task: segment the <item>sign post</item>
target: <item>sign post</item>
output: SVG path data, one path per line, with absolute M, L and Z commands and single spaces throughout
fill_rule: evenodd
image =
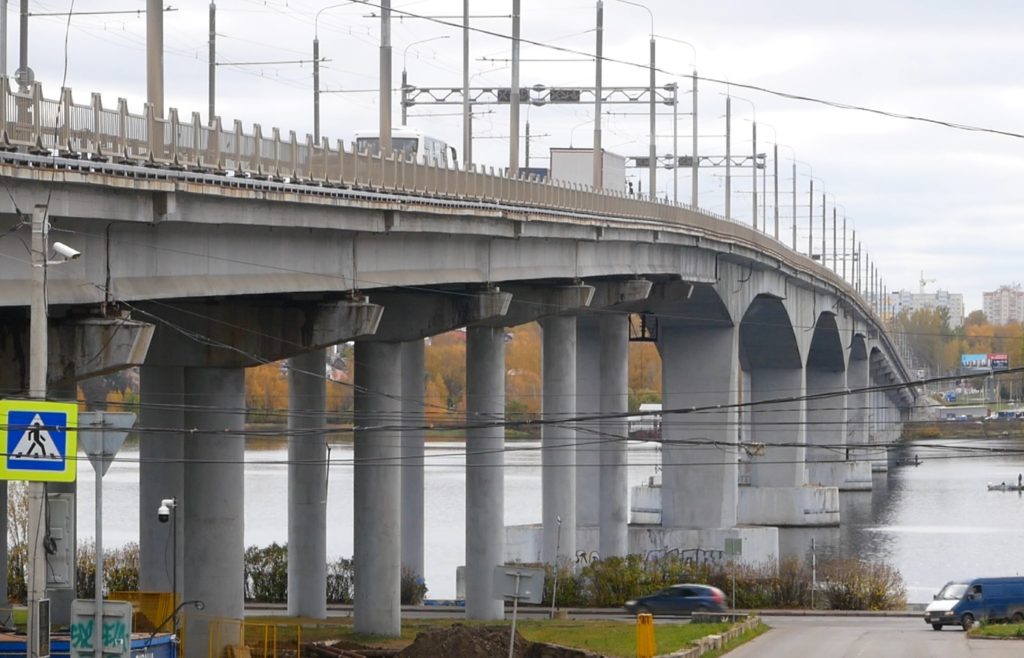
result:
M 104 640 L 103 623 L 104 612 L 103 593 L 104 576 L 103 567 L 102 516 L 103 503 L 102 479 L 124 441 L 129 430 L 135 422 L 137 416 L 133 413 L 85 412 L 80 415 L 79 440 L 95 471 L 95 593 L 93 631 L 95 635 L 93 646 L 101 648 L 94 658 L 103 658 L 103 644 Z M 128 630 L 130 634 L 130 603 Z
M 724 552 L 727 557 L 736 558 L 742 556 L 742 538 L 725 538 L 724 543 Z M 734 563 L 731 570 L 732 590 L 732 609 L 736 610 L 736 595 L 735 572 L 736 566 Z
M 521 599 L 531 603 L 538 604 L 542 601 L 545 577 L 544 569 L 521 567 L 514 565 L 496 565 L 493 575 L 493 589 L 496 594 L 500 593 L 505 599 L 513 599 L 513 610 L 510 639 L 509 658 L 513 658 L 516 627 L 518 603 Z

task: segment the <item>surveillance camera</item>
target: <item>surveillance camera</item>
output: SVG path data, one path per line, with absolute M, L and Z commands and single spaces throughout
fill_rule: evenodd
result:
M 158 509 L 158 518 L 161 523 L 165 523 L 169 520 L 170 514 L 170 508 L 166 505 L 162 504 Z
M 79 258 L 81 254 L 80 252 L 60 242 L 54 242 L 52 246 L 55 252 L 66 260 L 74 260 Z

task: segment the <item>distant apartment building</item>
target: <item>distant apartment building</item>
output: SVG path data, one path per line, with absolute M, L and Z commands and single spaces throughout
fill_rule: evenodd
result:
M 962 293 L 953 293 L 943 290 L 939 290 L 934 293 L 913 292 L 905 290 L 895 291 L 888 294 L 888 299 L 891 312 L 895 315 L 904 310 L 911 312 L 922 309 L 935 310 L 939 308 L 946 308 L 949 315 L 949 324 L 951 328 L 957 328 L 963 324 L 964 316 L 964 302 Z
M 1024 291 L 1019 283 L 1010 285 L 1004 285 L 992 292 L 983 292 L 983 311 L 988 322 L 992 324 L 1003 325 L 1013 322 L 1024 322 Z

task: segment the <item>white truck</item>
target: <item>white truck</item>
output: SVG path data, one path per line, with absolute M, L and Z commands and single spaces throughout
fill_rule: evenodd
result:
M 587 185 L 593 185 L 593 148 L 551 148 L 550 153 L 550 179 L 558 180 Z M 603 188 L 610 191 L 626 192 L 625 157 L 602 149 L 603 163 Z

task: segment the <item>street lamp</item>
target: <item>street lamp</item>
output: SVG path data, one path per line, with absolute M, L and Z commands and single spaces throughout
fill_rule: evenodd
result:
M 649 94 L 650 98 L 649 109 L 650 113 L 649 146 L 649 181 L 648 188 L 651 198 L 655 200 L 657 191 L 656 184 L 657 158 L 656 147 L 656 109 L 655 88 L 656 54 L 653 13 L 646 5 L 630 0 L 617 0 L 618 2 L 641 8 L 649 13 L 651 24 L 649 50 L 650 54 L 649 69 Z
M 166 523 L 169 519 L 171 522 L 172 544 L 172 608 L 177 613 L 178 603 L 177 570 L 176 564 L 177 560 L 177 539 L 176 520 L 177 498 L 169 498 L 167 499 L 162 499 L 157 511 L 158 519 L 161 523 Z M 172 616 L 172 631 L 174 638 L 178 637 L 177 619 L 176 614 Z
M 318 20 L 321 14 L 325 11 L 351 4 L 361 0 L 348 0 L 348 1 L 335 4 L 324 7 L 317 11 L 314 18 L 313 62 L 314 110 L 314 144 L 320 143 L 320 114 L 319 99 L 320 95 L 319 72 L 319 65 L 320 61 L 319 52 L 318 27 Z
M 449 39 L 449 35 L 442 35 L 415 41 L 407 45 L 403 51 L 403 64 L 401 85 L 402 93 L 401 122 L 404 127 L 407 121 L 407 107 L 406 96 L 408 88 L 407 77 L 407 55 L 409 48 L 416 45 L 438 40 Z

